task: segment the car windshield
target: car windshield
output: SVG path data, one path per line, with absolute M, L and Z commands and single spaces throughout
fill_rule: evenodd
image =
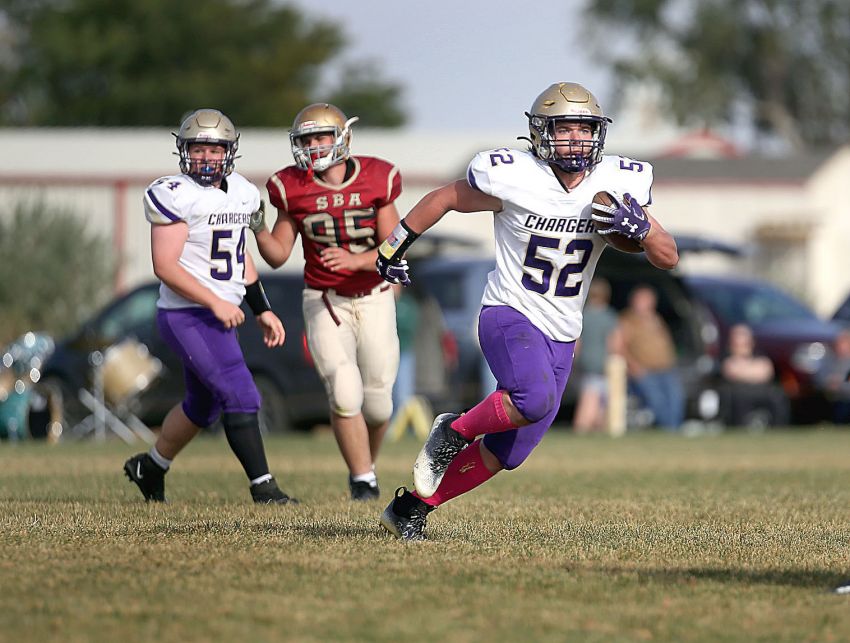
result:
M 93 328 L 103 340 L 112 342 L 132 333 L 142 327 L 149 325 L 156 316 L 156 304 L 158 297 L 158 288 L 143 288 L 130 294 L 123 300 L 118 302 L 103 313 L 101 317 L 93 323 Z
M 850 321 L 850 297 L 848 297 L 841 305 L 838 309 L 833 316 L 833 320 L 834 319 L 841 322 L 846 322 Z
M 691 281 L 690 285 L 717 315 L 729 324 L 745 323 L 753 327 L 767 321 L 772 321 L 816 318 L 815 314 L 794 298 L 778 289 L 765 284 L 735 283 L 719 283 Z

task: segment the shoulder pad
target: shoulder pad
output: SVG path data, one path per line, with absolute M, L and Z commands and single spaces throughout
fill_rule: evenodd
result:
M 605 181 L 612 189 L 624 194 L 628 193 L 636 199 L 640 205 L 645 206 L 651 204 L 651 190 L 654 177 L 652 163 L 636 160 L 631 158 L 613 155 L 605 155 L 596 170 L 604 174 Z
M 506 147 L 500 147 L 492 150 L 486 150 L 475 155 L 466 170 L 466 182 L 477 190 L 498 198 L 504 198 L 504 185 L 515 184 L 523 174 L 529 171 L 530 163 L 535 163 L 535 158 L 525 151 L 513 149 Z
M 146 189 L 144 197 L 145 214 L 148 221 L 154 224 L 168 224 L 185 220 L 181 209 L 186 200 L 195 190 L 197 186 L 191 179 L 181 175 L 163 177 L 155 181 Z
M 540 169 L 540 161 L 529 152 L 510 148 L 499 148 L 480 152 L 474 156 L 467 170 L 467 182 L 473 187 L 487 194 L 501 199 L 510 201 L 510 194 L 517 186 L 534 180 Z

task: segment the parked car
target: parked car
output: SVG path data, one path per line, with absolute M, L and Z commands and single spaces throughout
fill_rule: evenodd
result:
M 850 295 L 848 295 L 846 299 L 839 305 L 831 320 L 844 328 L 850 328 Z
M 64 403 L 66 428 L 88 414 L 78 400 L 77 391 L 81 388 L 90 388 L 92 372 L 88 357 L 95 351 L 101 351 L 128 338 L 134 338 L 146 346 L 152 356 L 160 360 L 164 367 L 160 375 L 138 398 L 135 414 L 150 426 L 159 425 L 170 408 L 184 396 L 182 364 L 160 337 L 156 324 L 156 305 L 159 283 L 147 283 L 113 300 L 70 336 L 57 343 L 56 349 L 44 366 L 41 385 L 60 392 Z M 282 321 L 286 330 L 286 343 L 281 347 L 270 349 L 263 344 L 262 333 L 245 305 L 246 321 L 239 329 L 239 339 L 247 363 L 263 399 L 260 422 L 267 431 L 285 431 L 328 419 L 328 405 L 324 388 L 314 368 L 306 346 L 301 301 L 303 278 L 301 274 L 277 272 L 263 275 L 263 285 L 271 305 Z
M 773 361 L 777 379 L 791 402 L 792 423 L 807 424 L 823 420 L 828 414 L 826 399 L 814 376 L 829 353 L 839 329 L 838 325 L 820 318 L 804 304 L 776 286 L 763 281 L 732 276 L 687 276 L 684 280 L 694 297 L 706 307 L 717 326 L 720 352 L 725 350 L 730 327 L 739 323 L 747 324 L 753 331 L 757 351 L 763 353 Z

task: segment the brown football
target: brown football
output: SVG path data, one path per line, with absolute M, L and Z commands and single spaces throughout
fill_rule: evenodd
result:
M 612 247 L 620 251 L 630 253 L 642 253 L 643 249 L 638 242 L 620 234 L 612 233 L 601 237 Z M 615 201 L 609 193 L 605 191 L 601 191 L 596 193 L 593 199 L 593 203 L 609 206 L 615 205 Z M 596 221 L 592 221 L 597 231 L 606 229 L 611 226 Z

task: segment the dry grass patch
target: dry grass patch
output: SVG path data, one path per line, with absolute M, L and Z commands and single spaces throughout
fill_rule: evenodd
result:
M 313 641 L 396 641 L 401 640 L 498 641 L 725 640 L 760 641 L 845 640 L 850 629 L 850 599 L 829 594 L 828 589 L 850 573 L 850 432 L 812 430 L 756 436 L 736 434 L 691 439 L 643 433 L 616 440 L 553 432 L 525 465 L 431 514 L 428 543 L 406 544 L 391 539 L 378 528 L 377 517 L 396 485 L 406 483 L 419 444 L 411 439 L 387 446 L 379 464 L 383 498 L 378 504 L 353 504 L 347 499 L 346 472 L 330 436 L 295 436 L 267 441 L 270 461 L 284 488 L 304 501 L 299 507 L 256 507 L 250 504 L 244 477 L 223 440 L 212 438 L 193 442 L 167 477 L 168 505 L 147 505 L 121 474 L 122 461 L 134 451 L 121 444 L 0 445 L 0 591 L 4 597 L 0 628 L 6 640 Z

